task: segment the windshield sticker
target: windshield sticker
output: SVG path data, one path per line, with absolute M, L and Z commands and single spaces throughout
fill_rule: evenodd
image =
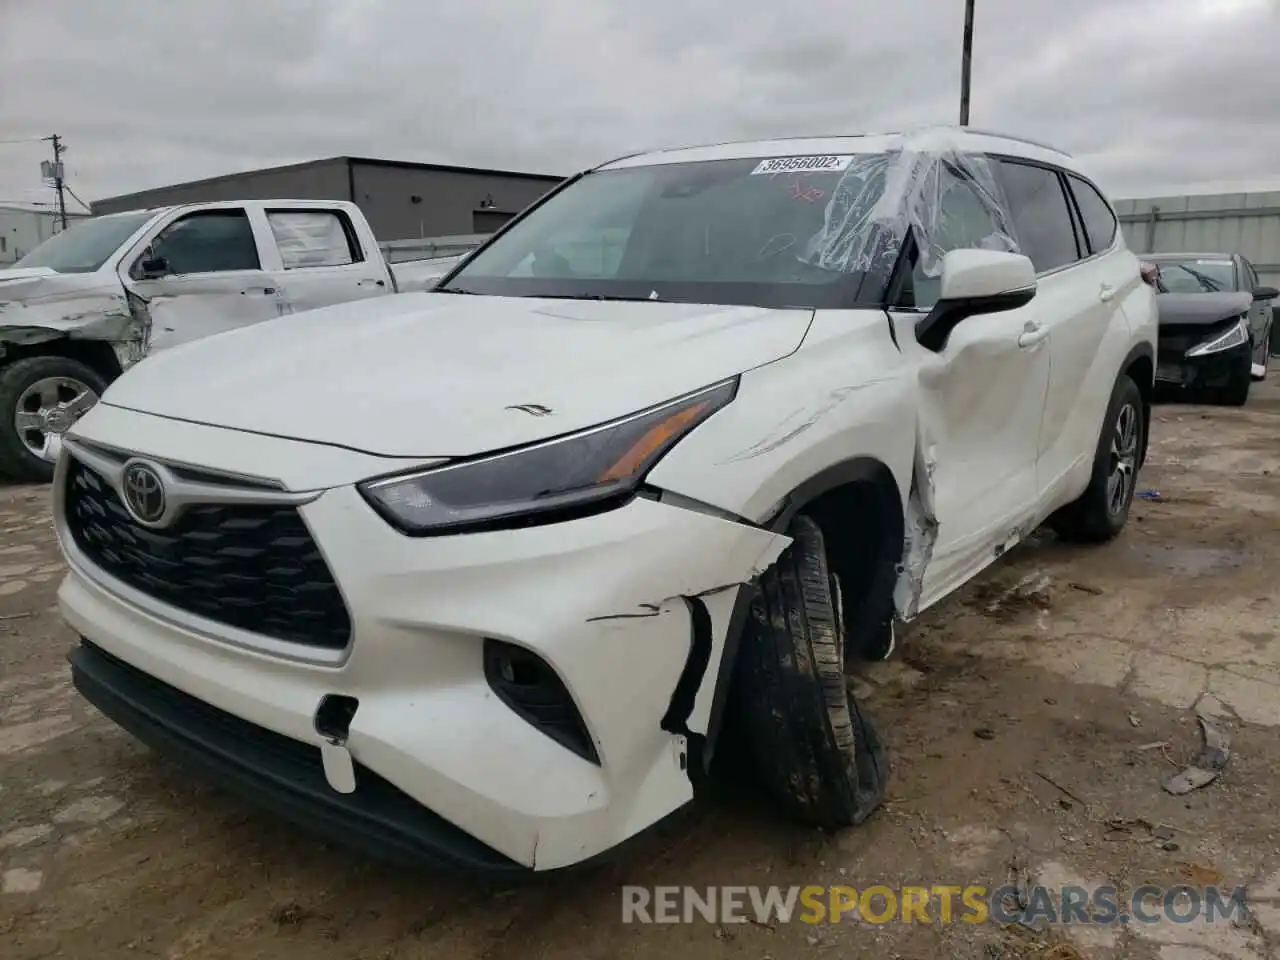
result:
M 815 203 L 820 200 L 825 196 L 824 191 L 815 187 L 807 187 L 803 186 L 798 178 L 790 184 L 790 188 L 792 199 L 801 200 L 811 203 Z
M 841 172 L 848 168 L 853 158 L 850 154 L 842 156 L 808 156 L 775 158 L 764 160 L 752 170 L 751 175 L 762 175 L 782 173 L 812 173 Z

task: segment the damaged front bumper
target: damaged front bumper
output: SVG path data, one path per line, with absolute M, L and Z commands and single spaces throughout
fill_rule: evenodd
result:
M 1187 344 L 1179 339 L 1161 338 L 1156 384 L 1162 388 L 1192 391 L 1221 389 L 1230 386 L 1243 370 L 1249 370 L 1252 362 L 1252 350 L 1249 341 L 1225 350 L 1194 356 L 1187 353 Z
M 498 871 L 549 870 L 580 863 L 614 847 L 692 800 L 697 741 L 713 726 L 728 684 L 721 662 L 741 586 L 769 566 L 790 541 L 783 535 L 642 496 L 608 513 L 558 524 L 510 531 L 415 539 L 390 530 L 350 485 L 329 490 L 299 509 L 328 562 L 351 615 L 352 641 L 326 660 L 310 648 L 259 650 L 207 619 L 166 606 L 115 581 L 87 560 L 67 535 L 62 495 L 58 497 L 58 526 L 71 569 L 59 593 L 64 617 L 88 643 L 73 653 L 73 675 L 82 694 L 140 738 L 199 762 L 227 786 L 274 804 L 282 815 L 383 855 Z M 318 713 L 328 697 L 351 704 L 341 735 L 334 736 Z M 520 702 L 530 662 L 556 681 Z M 575 722 L 588 743 L 573 742 Z

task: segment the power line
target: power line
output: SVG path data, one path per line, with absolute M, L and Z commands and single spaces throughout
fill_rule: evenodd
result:
M 35 143 L 47 141 L 49 137 L 39 137 L 37 138 L 31 138 L 9 139 L 0 140 L 0 145 L 17 144 Z
M 65 190 L 86 210 L 92 212 L 91 206 L 83 201 L 72 189 L 69 185 L 64 184 Z

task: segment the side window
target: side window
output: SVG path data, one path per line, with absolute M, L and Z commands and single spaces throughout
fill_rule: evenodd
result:
M 1083 220 L 1091 252 L 1098 253 L 1109 249 L 1115 237 L 1117 226 L 1117 221 L 1113 211 L 1096 187 L 1079 177 L 1068 173 L 1070 186 Z
M 358 249 L 351 226 L 340 212 L 328 210 L 272 210 L 267 212 L 267 217 L 285 269 L 343 266 L 359 262 Z
M 981 198 L 974 185 L 967 179 L 947 171 L 942 174 L 942 194 L 932 235 L 928 238 L 935 258 L 940 259 L 943 254 L 958 249 L 983 249 L 991 246 L 991 238 L 1005 232 L 990 208 Z M 918 257 L 910 281 L 908 304 L 920 308 L 930 308 L 939 297 L 941 278 L 926 276 Z
M 151 244 L 151 256 L 165 259 L 170 273 L 176 275 L 261 269 L 256 243 L 248 217 L 243 210 L 217 210 L 193 213 L 170 224 Z
M 998 163 L 1000 176 L 1011 214 L 1016 235 L 1024 253 L 1030 258 L 1038 273 L 1049 271 L 1072 263 L 1080 259 L 1067 200 L 1056 173 L 1051 169 L 1001 159 Z

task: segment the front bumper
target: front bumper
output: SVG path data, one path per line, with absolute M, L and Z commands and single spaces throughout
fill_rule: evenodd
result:
M 1159 386 L 1189 390 L 1216 389 L 1225 388 L 1244 371 L 1248 372 L 1252 364 L 1252 352 L 1248 342 L 1227 350 L 1198 357 L 1188 357 L 1185 352 L 1185 345 L 1162 338 L 1159 348 L 1156 381 Z
M 65 620 L 91 644 L 72 655 L 77 684 L 85 696 L 139 737 L 196 758 L 229 785 L 268 799 L 293 819 L 324 828 L 332 838 L 394 854 L 488 869 L 555 869 L 593 858 L 668 815 L 693 798 L 687 734 L 705 734 L 724 693 L 720 665 L 738 588 L 768 566 L 790 541 L 767 531 L 641 497 L 608 513 L 560 524 L 510 531 L 424 539 L 404 537 L 383 523 L 351 486 L 334 487 L 300 508 L 346 600 L 353 626 L 351 644 L 336 656 L 300 645 L 254 644 L 252 636 L 161 603 L 115 581 L 85 557 L 68 534 L 61 496 L 63 461 L 55 494 L 57 529 L 70 569 L 58 595 Z M 485 637 L 530 649 L 550 665 L 567 689 L 594 743 L 598 764 L 573 753 L 512 710 L 487 681 L 482 659 Z M 318 706 L 333 695 L 358 701 L 344 744 L 356 769 L 356 792 L 346 796 L 322 785 Z M 665 722 L 678 686 L 693 690 L 678 732 Z M 272 770 L 267 755 L 290 755 L 287 775 Z M 700 647 L 694 623 L 710 620 L 710 635 Z

